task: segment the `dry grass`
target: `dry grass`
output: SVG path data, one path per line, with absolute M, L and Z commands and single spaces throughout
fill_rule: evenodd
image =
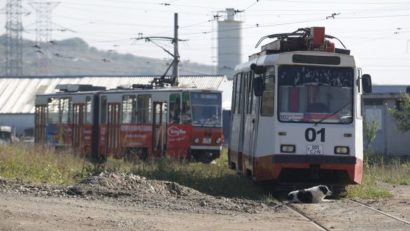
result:
M 366 153 L 365 158 L 365 162 L 364 177 L 362 185 L 349 186 L 347 192 L 348 192 L 347 197 L 374 198 L 381 198 L 392 197 L 392 194 L 386 189 L 378 185 L 378 182 L 384 182 L 389 183 L 395 185 L 410 185 L 410 162 L 405 160 L 401 160 L 397 157 L 393 157 L 387 158 L 379 154 L 371 153 Z
M 101 171 L 111 171 L 130 172 L 153 179 L 172 181 L 211 195 L 218 196 L 238 197 L 258 199 L 263 197 L 263 191 L 253 185 L 249 179 L 238 175 L 227 167 L 227 154 L 225 149 L 220 158 L 211 164 L 205 164 L 197 162 L 191 162 L 165 158 L 152 160 L 147 162 L 139 161 L 135 163 L 126 162 L 122 160 L 110 158 L 103 166 L 99 165 L 94 165 L 90 162 L 84 159 L 75 156 L 69 153 L 57 153 L 51 149 L 43 148 L 39 146 L 29 146 L 18 144 L 9 146 L 0 146 L 0 176 L 11 179 L 22 179 L 23 181 L 40 182 L 44 182 L 56 184 L 73 184 L 77 183 L 89 175 L 97 173 Z
M 81 177 L 81 173 L 84 173 L 87 168 L 90 169 L 90 164 L 82 159 L 67 153 L 60 153 L 56 154 L 53 150 L 38 146 L 18 144 L 6 146 L 2 145 L 0 147 L 0 176 L 12 179 L 21 179 L 25 181 L 40 182 L 45 182 L 57 184 L 70 184 L 74 183 Z
M 173 181 L 205 193 L 216 196 L 239 197 L 253 199 L 261 199 L 266 198 L 266 193 L 261 189 L 253 184 L 250 179 L 239 175 L 227 167 L 227 150 L 223 150 L 221 157 L 211 164 L 207 164 L 170 159 L 158 159 L 145 162 L 139 161 L 132 163 L 110 158 L 103 166 L 97 166 L 86 160 L 75 156 L 69 153 L 57 153 L 51 149 L 30 145 L 17 144 L 9 146 L 0 146 L 0 176 L 12 179 L 21 179 L 25 181 L 42 182 L 57 184 L 75 184 L 90 175 L 103 171 L 113 171 L 130 172 L 153 179 Z M 387 160 L 379 155 L 367 154 L 365 161 L 364 178 L 362 184 L 347 187 L 347 197 L 372 198 L 392 197 L 391 193 L 377 184 L 377 182 L 386 182 L 392 184 L 410 185 L 410 163 L 396 159 Z

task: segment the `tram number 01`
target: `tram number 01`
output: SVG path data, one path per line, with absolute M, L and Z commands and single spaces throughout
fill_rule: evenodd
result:
M 308 142 L 312 142 L 316 140 L 317 136 L 320 136 L 320 140 L 321 142 L 325 142 L 325 129 L 323 128 L 319 130 L 315 130 L 314 128 L 307 128 L 305 132 L 305 138 Z

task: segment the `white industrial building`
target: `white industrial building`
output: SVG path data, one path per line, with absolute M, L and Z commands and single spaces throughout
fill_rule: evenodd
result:
M 48 76 L 46 77 L 0 77 L 0 125 L 7 125 L 15 128 L 17 135 L 24 135 L 24 133 L 33 129 L 34 125 L 34 104 L 36 94 L 46 94 L 55 92 L 56 85 L 61 84 L 89 84 L 97 86 L 102 86 L 108 89 L 113 89 L 119 86 L 123 86 L 135 84 L 147 84 L 155 78 L 159 76 Z M 178 80 L 181 87 L 193 87 L 203 89 L 215 89 L 224 91 L 223 96 L 223 109 L 230 109 L 231 100 L 232 82 L 227 80 L 225 76 L 219 75 L 210 75 L 206 76 L 180 76 Z
M 232 8 L 228 8 L 225 13 L 224 11 L 219 19 L 218 17 L 218 24 L 217 55 L 218 60 L 217 65 L 217 74 L 228 76 L 228 79 L 232 79 L 233 77 L 235 66 L 242 63 L 242 25 L 242 21 L 237 20 L 237 11 Z

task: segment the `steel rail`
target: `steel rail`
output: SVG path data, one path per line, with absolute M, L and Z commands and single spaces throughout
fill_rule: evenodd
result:
M 410 222 L 406 220 L 400 218 L 384 212 L 380 210 L 367 205 L 359 201 L 352 199 L 346 199 L 352 202 L 356 203 L 364 207 L 377 212 L 391 218 L 404 223 L 408 225 L 410 225 Z
M 288 208 L 292 211 L 300 216 L 301 216 L 306 219 L 318 228 L 318 229 L 326 231 L 330 231 L 331 230 L 325 227 L 325 226 L 321 224 L 317 221 L 307 215 L 304 212 L 292 205 L 291 204 L 282 202 L 282 205 Z

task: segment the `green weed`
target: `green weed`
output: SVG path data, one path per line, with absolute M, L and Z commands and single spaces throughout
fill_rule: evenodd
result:
M 376 153 L 370 152 L 365 154 L 364 163 L 364 174 L 363 183 L 360 185 L 349 186 L 347 192 L 347 197 L 375 198 L 391 197 L 392 195 L 388 190 L 383 188 L 376 183 L 380 182 L 384 182 L 395 185 L 410 185 L 410 162 L 404 159 L 404 160 L 397 157 L 387 157 Z
M 36 182 L 44 182 L 56 184 L 74 184 L 93 174 L 103 171 L 116 171 L 137 174 L 152 179 L 173 181 L 185 186 L 193 188 L 201 192 L 216 196 L 235 197 L 262 200 L 272 200 L 261 188 L 256 186 L 250 179 L 239 175 L 234 171 L 229 169 L 227 165 L 227 149 L 223 150 L 220 158 L 210 164 L 165 158 L 140 161 L 129 162 L 118 159 L 109 158 L 104 165 L 96 165 L 83 158 L 78 157 L 69 152 L 63 153 L 39 146 L 29 146 L 21 144 L 6 146 L 0 146 L 0 177 Z M 410 163 L 396 158 L 387 158 L 373 153 L 365 154 L 363 184 L 347 186 L 347 197 L 372 198 L 384 198 L 393 196 L 388 190 L 381 187 L 377 182 L 386 182 L 391 184 L 410 185 Z
M 7 178 L 15 179 L 18 178 L 26 181 L 39 182 L 44 182 L 58 184 L 71 184 L 76 182 L 82 175 L 86 175 L 86 169 L 92 169 L 88 166 L 91 164 L 80 158 L 67 153 L 56 153 L 50 149 L 38 146 L 19 144 L 14 145 L 4 146 L 5 145 L 0 146 L 0 176 Z

